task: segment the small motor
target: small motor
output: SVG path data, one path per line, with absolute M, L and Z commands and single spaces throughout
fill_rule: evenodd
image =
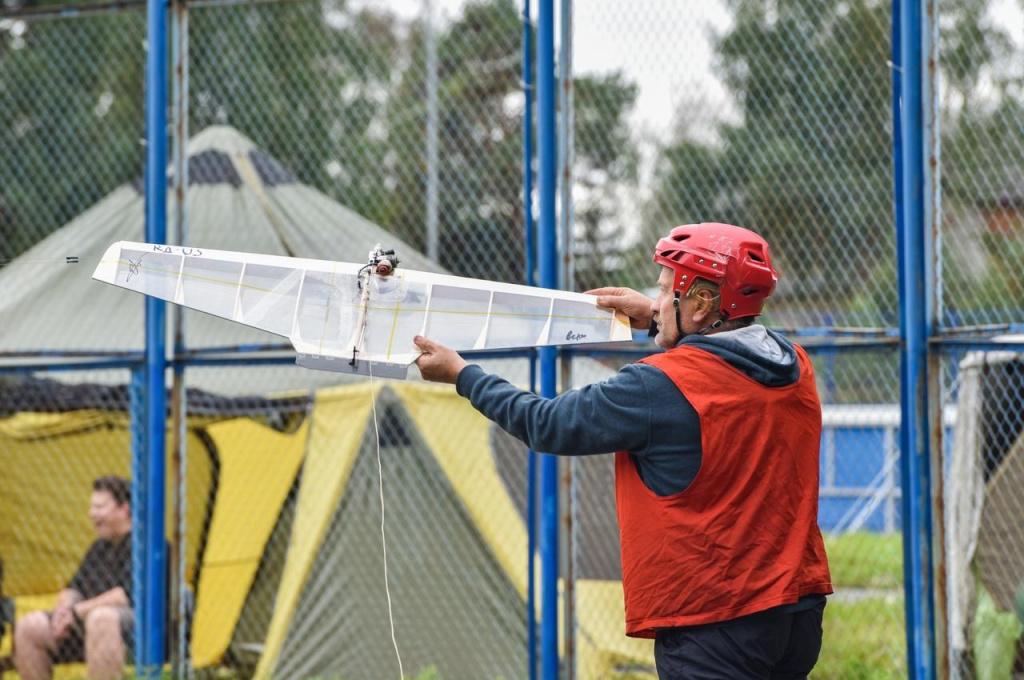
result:
M 393 249 L 385 250 L 378 244 L 369 254 L 368 267 L 376 274 L 380 276 L 390 276 L 399 265 L 399 260 Z

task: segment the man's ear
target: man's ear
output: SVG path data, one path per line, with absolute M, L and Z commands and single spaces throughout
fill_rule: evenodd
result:
M 698 323 L 706 319 L 715 312 L 715 304 L 716 299 L 708 289 L 702 289 L 697 292 L 695 309 L 693 311 L 693 320 Z

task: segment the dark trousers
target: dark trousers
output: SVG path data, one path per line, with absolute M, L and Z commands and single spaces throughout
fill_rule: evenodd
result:
M 655 659 L 660 680 L 776 680 L 806 678 L 817 661 L 821 646 L 824 602 L 813 608 L 795 612 L 774 609 L 720 623 L 659 630 L 655 642 Z

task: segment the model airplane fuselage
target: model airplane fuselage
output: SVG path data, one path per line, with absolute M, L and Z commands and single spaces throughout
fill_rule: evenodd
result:
M 395 268 L 398 262 L 394 255 L 375 250 L 367 264 L 360 264 L 121 241 L 110 245 L 93 274 L 95 279 L 287 337 L 298 353 L 297 364 L 312 368 L 404 379 L 409 365 L 419 356 L 412 337 L 422 335 L 459 351 L 627 341 L 633 339 L 627 317 L 597 307 L 595 296 Z

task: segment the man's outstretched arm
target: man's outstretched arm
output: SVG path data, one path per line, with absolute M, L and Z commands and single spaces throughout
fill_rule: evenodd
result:
M 504 429 L 538 451 L 567 455 L 581 455 L 626 450 L 638 451 L 646 448 L 649 438 L 652 406 L 643 372 L 647 367 L 629 366 L 608 380 L 568 392 L 554 399 L 547 399 L 517 388 L 498 376 L 488 374 L 478 366 L 469 364 L 454 351 L 427 339 L 418 337 L 414 340 L 423 353 L 417 362 L 424 379 L 456 384 L 460 394 L 469 399 L 475 408 Z

